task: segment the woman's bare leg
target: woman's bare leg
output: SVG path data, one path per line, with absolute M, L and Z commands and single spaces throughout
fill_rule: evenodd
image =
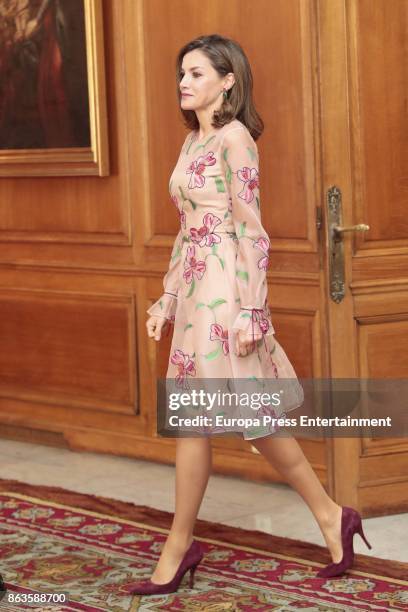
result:
M 333 562 L 338 563 L 341 559 L 343 553 L 341 539 L 341 507 L 330 498 L 324 488 L 295 438 L 274 434 L 250 441 L 284 478 L 302 497 L 314 515 L 323 535 L 332 557 Z
M 197 438 L 177 438 L 176 445 L 176 487 L 175 512 L 169 534 L 163 547 L 160 558 L 150 579 L 156 583 L 164 583 L 170 581 L 174 576 L 184 554 L 189 547 L 193 539 L 193 529 L 210 475 L 212 463 L 212 457 L 210 437 L 199 437 Z

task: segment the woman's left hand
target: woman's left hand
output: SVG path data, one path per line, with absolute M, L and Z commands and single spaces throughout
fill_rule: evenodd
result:
M 252 353 L 258 346 L 260 340 L 262 340 L 262 332 L 255 332 L 253 338 L 252 335 L 248 337 L 246 332 L 242 330 L 238 330 L 238 332 L 235 336 L 235 348 L 237 356 L 245 356 Z

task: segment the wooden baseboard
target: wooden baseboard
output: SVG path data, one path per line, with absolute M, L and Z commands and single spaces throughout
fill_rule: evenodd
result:
M 128 457 L 171 465 L 175 464 L 176 439 L 154 436 L 138 435 L 132 432 L 127 435 L 85 428 L 68 428 L 61 432 L 46 431 L 32 427 L 26 427 L 0 423 L 0 438 L 4 438 L 59 447 L 68 448 L 74 451 L 84 451 Z M 239 477 L 257 482 L 277 482 L 286 484 L 278 472 L 255 450 L 249 442 L 243 444 L 242 448 L 232 449 L 233 440 L 229 438 L 222 439 L 212 439 L 213 455 L 213 473 L 222 475 Z M 311 461 L 312 466 L 323 485 L 326 485 L 326 472 L 323 465 Z

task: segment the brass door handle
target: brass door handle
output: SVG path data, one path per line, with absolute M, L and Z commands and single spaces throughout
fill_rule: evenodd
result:
M 345 271 L 343 234 L 347 232 L 361 231 L 364 232 L 369 230 L 369 225 L 362 223 L 350 226 L 342 226 L 342 194 L 340 189 L 335 185 L 328 188 L 326 198 L 327 206 L 328 236 L 328 246 L 329 250 L 328 255 L 329 263 L 330 293 L 331 299 L 338 304 L 343 300 L 345 293 Z
M 337 239 L 340 238 L 341 234 L 350 231 L 366 231 L 370 230 L 369 225 L 362 223 L 354 225 L 350 226 L 348 226 L 334 225 L 332 228 L 334 232 Z

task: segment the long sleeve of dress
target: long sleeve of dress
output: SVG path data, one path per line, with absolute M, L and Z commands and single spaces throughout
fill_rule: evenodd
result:
M 182 228 L 181 227 L 174 242 L 169 264 L 168 270 L 163 278 L 163 283 L 164 293 L 147 311 L 148 314 L 163 317 L 173 322 L 174 320 L 177 304 L 177 298 L 179 283 L 178 277 L 181 258 Z
M 240 300 L 240 311 L 233 324 L 233 331 L 244 330 L 252 337 L 254 332 L 270 335 L 275 333 L 270 318 L 270 313 L 267 301 L 267 289 L 266 272 L 269 261 L 268 253 L 270 244 L 268 235 L 261 223 L 259 187 L 259 156 L 256 144 L 246 127 L 237 127 L 226 132 L 221 143 L 221 153 L 230 200 L 232 219 L 238 240 L 238 249 L 236 263 L 236 277 Z
M 179 284 L 179 271 L 181 258 L 182 236 L 182 226 L 181 226 L 173 244 L 173 247 L 167 272 L 163 278 L 163 285 L 164 291 L 162 295 L 147 311 L 148 315 L 160 316 L 165 318 L 172 322 L 174 322 L 177 305 L 177 299 Z M 190 131 L 186 136 L 182 144 L 179 159 L 191 133 Z M 176 201 L 172 198 L 173 202 L 177 205 Z

